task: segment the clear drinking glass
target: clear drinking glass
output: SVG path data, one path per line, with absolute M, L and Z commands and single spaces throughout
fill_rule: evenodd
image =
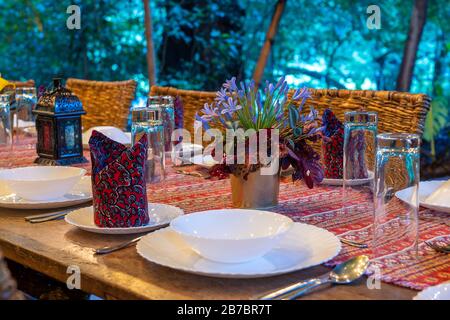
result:
M 174 99 L 170 96 L 149 96 L 147 102 L 147 106 L 153 106 L 161 108 L 161 118 L 164 128 L 164 146 L 165 150 L 169 155 L 173 149 L 173 144 L 171 140 L 172 136 L 172 132 L 174 131 L 175 127 Z
M 377 135 L 377 144 L 376 161 L 377 167 L 375 177 L 375 198 L 374 240 L 373 245 L 375 256 L 384 256 L 395 252 L 404 251 L 404 257 L 416 257 L 418 248 L 418 212 L 419 202 L 418 198 L 420 174 L 420 138 L 418 134 L 399 133 L 385 134 Z M 404 202 L 395 197 L 395 193 L 406 188 L 408 201 Z
M 10 100 L 10 94 L 1 94 L 0 97 L 0 147 L 8 146 L 12 146 L 12 129 L 11 123 Z
M 149 144 L 148 151 L 147 160 L 145 168 L 146 180 L 149 183 L 154 183 L 163 181 L 165 178 L 165 161 L 164 138 L 164 126 L 161 118 L 162 112 L 161 108 L 156 105 L 149 105 L 145 107 L 135 107 L 131 109 L 132 121 L 131 131 L 132 135 L 132 142 L 133 146 L 146 132 Z
M 373 210 L 374 212 L 373 200 L 375 161 L 376 140 L 378 120 L 376 112 L 353 111 L 345 113 L 344 132 L 343 173 L 343 186 L 342 211 L 346 219 L 356 219 L 362 222 L 366 229 L 360 234 L 365 236 L 360 240 L 370 244 L 372 238 L 371 225 L 373 221 Z
M 35 108 L 37 101 L 36 88 L 32 87 L 23 87 L 21 88 L 16 88 L 16 92 L 17 114 L 17 124 L 19 120 L 26 122 L 24 125 L 30 124 L 28 126 L 33 126 L 32 122 L 34 121 L 34 116 L 32 112 Z

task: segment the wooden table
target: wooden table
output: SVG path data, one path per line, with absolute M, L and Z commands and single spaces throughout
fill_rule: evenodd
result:
M 264 292 L 303 279 L 321 274 L 328 270 L 326 267 L 320 266 L 285 275 L 268 278 L 241 280 L 212 278 L 194 275 L 162 267 L 146 261 L 137 254 L 135 246 L 103 256 L 93 256 L 92 248 L 115 244 L 133 237 L 132 235 L 122 236 L 110 236 L 89 233 L 75 228 L 61 220 L 32 225 L 22 218 L 27 215 L 46 212 L 41 210 L 20 210 L 0 209 L 0 247 L 6 257 L 64 283 L 70 275 L 66 269 L 72 265 L 79 266 L 81 273 L 81 290 L 108 299 L 249 299 Z M 366 279 L 361 279 L 357 284 L 327 288 L 316 292 L 303 299 L 410 299 L 417 293 L 415 291 L 383 283 L 380 289 L 369 290 L 366 285 Z

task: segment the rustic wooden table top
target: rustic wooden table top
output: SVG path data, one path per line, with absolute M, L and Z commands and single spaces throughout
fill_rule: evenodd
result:
M 79 266 L 81 273 L 81 290 L 108 299 L 249 299 L 267 291 L 313 276 L 320 275 L 329 269 L 321 266 L 276 277 L 257 279 L 224 279 L 204 277 L 173 270 L 150 263 L 139 256 L 134 246 L 103 256 L 93 256 L 93 248 L 116 244 L 131 238 L 134 235 L 120 236 L 102 235 L 85 232 L 69 225 L 62 220 L 54 221 L 38 224 L 30 224 L 24 220 L 24 216 L 46 212 L 41 210 L 13 210 L 0 208 L 0 247 L 8 258 L 65 283 L 70 274 L 66 273 L 69 266 Z M 417 292 L 381 282 L 381 289 L 367 289 L 366 279 L 361 279 L 357 284 L 325 288 L 302 299 L 411 299 Z

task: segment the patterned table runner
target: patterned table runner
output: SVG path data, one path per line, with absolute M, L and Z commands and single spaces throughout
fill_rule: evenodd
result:
M 294 221 L 312 224 L 326 229 L 341 237 L 356 241 L 367 242 L 371 228 L 372 218 L 368 212 L 368 200 L 361 194 L 354 194 L 348 208 L 343 213 L 341 198 L 341 187 L 319 186 L 312 189 L 307 188 L 301 183 L 283 182 L 281 185 L 279 205 L 271 210 L 291 217 Z M 396 249 L 396 254 L 382 255 L 372 259 L 371 271 L 381 270 L 380 277 L 382 281 L 418 290 L 450 280 L 450 255 L 435 252 L 423 242 L 428 240 L 445 242 L 450 243 L 450 227 L 446 224 L 424 219 L 428 217 L 446 219 L 450 220 L 448 214 L 420 208 L 419 229 L 420 239 L 418 259 L 414 259 L 400 243 L 389 243 L 389 250 Z M 231 208 L 231 192 L 229 180 L 216 180 L 206 179 L 175 173 L 174 169 L 169 167 L 169 174 L 164 184 L 148 185 L 148 193 L 149 201 L 171 204 L 180 207 L 187 213 L 212 209 Z M 0 148 L 0 168 L 24 166 L 32 165 L 36 155 L 32 139 L 23 139 L 20 144 L 11 149 Z M 343 244 L 340 254 L 326 265 L 332 266 L 353 256 L 361 254 L 372 254 L 370 249 L 360 249 Z M 403 210 L 401 201 L 397 199 L 390 202 L 392 212 Z M 90 164 L 80 165 L 90 171 Z M 89 160 L 89 152 L 85 150 L 85 156 Z M 182 170 L 193 170 L 185 166 Z

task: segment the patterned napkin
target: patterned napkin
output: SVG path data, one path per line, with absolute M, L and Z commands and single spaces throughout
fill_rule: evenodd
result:
M 116 228 L 123 227 L 136 227 L 148 224 L 149 220 L 145 177 L 144 173 L 145 169 L 145 162 L 147 158 L 147 137 L 145 134 L 132 148 L 128 148 L 121 144 L 110 139 L 106 136 L 99 132 L 94 130 L 89 141 L 92 165 L 92 181 L 95 224 L 100 227 Z
M 343 125 L 336 117 L 330 109 L 326 109 L 323 114 L 322 120 L 324 128 L 322 137 L 323 141 L 322 147 L 323 149 L 323 154 L 324 174 L 326 178 L 333 179 L 343 179 L 343 140 L 344 134 Z
M 182 100 L 180 96 L 176 96 L 174 101 L 174 105 L 175 123 L 175 129 L 183 128 L 184 127 L 183 123 L 184 115 L 184 108 Z

